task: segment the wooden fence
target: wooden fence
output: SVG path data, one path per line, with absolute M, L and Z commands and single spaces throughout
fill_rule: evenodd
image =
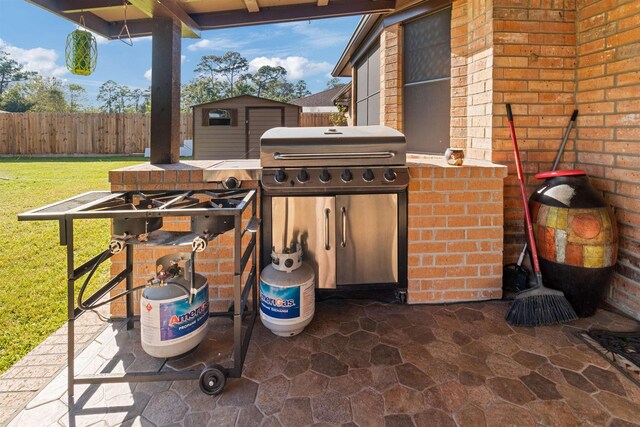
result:
M 306 112 L 300 114 L 300 126 L 303 127 L 331 126 L 330 117 L 330 113 L 310 113 Z
M 33 155 L 54 154 L 63 155 L 86 154 L 127 154 L 142 153 L 150 144 L 150 115 L 129 113 L 0 113 L 0 155 Z M 192 114 L 181 114 L 181 123 L 180 140 L 192 139 Z

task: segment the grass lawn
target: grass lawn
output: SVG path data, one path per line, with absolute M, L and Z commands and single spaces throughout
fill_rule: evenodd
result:
M 64 246 L 59 246 L 58 221 L 38 221 L 18 222 L 16 217 L 19 213 L 91 190 L 109 190 L 108 171 L 113 169 L 144 162 L 143 158 L 119 157 L 100 158 L 0 158 L 0 210 L 2 217 L 0 224 L 0 374 L 25 355 L 64 323 L 66 319 L 66 251 Z M 110 237 L 108 220 L 75 221 L 76 267 L 106 248 Z M 94 275 L 93 286 L 96 288 L 108 280 L 107 269 L 103 264 L 101 273 Z

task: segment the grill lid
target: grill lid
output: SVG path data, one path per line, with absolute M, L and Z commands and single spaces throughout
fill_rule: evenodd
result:
M 321 127 L 273 128 L 264 133 L 261 139 L 260 154 L 261 167 L 339 166 L 346 165 L 404 165 L 406 161 L 406 142 L 403 134 L 391 128 L 383 126 L 358 126 L 354 127 Z

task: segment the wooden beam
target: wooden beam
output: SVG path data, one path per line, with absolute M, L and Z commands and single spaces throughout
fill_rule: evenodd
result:
M 152 32 L 152 71 L 151 94 L 151 127 L 150 160 L 151 164 L 167 164 L 179 162 L 180 132 L 180 77 L 181 55 L 181 24 L 171 17 L 154 17 Z
M 26 0 L 30 3 L 42 8 L 78 25 L 80 24 L 80 17 L 82 16 L 85 22 L 85 26 L 95 32 L 107 38 L 113 38 L 114 24 L 106 21 L 90 12 L 78 13 L 65 13 L 58 8 L 57 0 Z
M 326 6 L 328 5 L 329 1 L 330 0 L 318 0 L 317 2 L 317 6 L 321 7 Z
M 98 9 L 116 7 L 122 7 L 124 3 L 124 0 L 57 0 L 57 6 L 59 10 L 65 13 L 78 12 L 83 12 Z
M 389 12 L 395 9 L 396 0 L 335 0 L 323 7 L 319 7 L 314 3 L 295 4 L 286 6 L 268 7 L 261 8 L 259 13 L 251 13 L 245 10 L 196 14 L 191 15 L 193 19 L 199 24 L 202 30 L 272 23 L 345 16 Z
M 199 34 L 196 32 L 200 30 L 199 25 L 184 10 L 176 0 L 128 0 L 132 5 L 151 18 L 156 17 L 170 17 L 179 20 L 182 26 L 182 36 L 188 38 L 199 38 Z
M 260 9 L 258 4 L 257 0 L 244 0 L 244 2 L 248 12 L 254 13 L 255 12 L 259 12 Z

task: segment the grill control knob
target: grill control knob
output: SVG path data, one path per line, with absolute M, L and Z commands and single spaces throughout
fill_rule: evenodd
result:
M 279 170 L 275 172 L 275 177 L 274 177 L 276 182 L 281 183 L 285 182 L 287 179 L 287 175 L 285 171 L 283 170 Z
M 384 173 L 384 179 L 389 182 L 394 182 L 397 177 L 397 175 L 393 169 L 389 168 L 391 169 L 387 169 Z
M 374 174 L 372 170 L 371 169 L 367 169 L 363 174 L 363 180 L 367 182 L 370 182 L 374 180 Z
M 326 169 L 324 169 L 321 173 L 319 177 L 320 181 L 324 183 L 326 183 L 330 181 L 331 180 L 331 176 L 328 170 Z
M 305 182 L 307 182 L 309 180 L 309 176 L 308 172 L 305 169 L 301 169 L 297 176 L 297 180 L 302 183 Z
M 345 169 L 342 174 L 341 177 L 341 179 L 345 182 L 349 182 L 351 181 L 353 177 L 351 172 L 349 169 Z

